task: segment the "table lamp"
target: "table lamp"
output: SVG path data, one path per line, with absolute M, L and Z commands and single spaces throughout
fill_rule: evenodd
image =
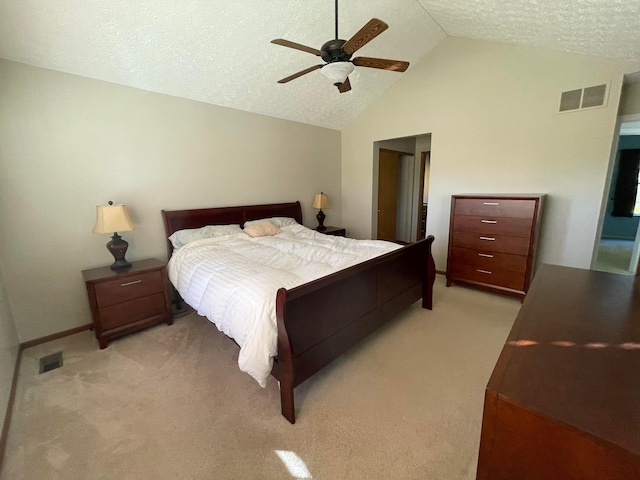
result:
M 131 231 L 135 228 L 129 216 L 125 205 L 114 205 L 112 201 L 109 201 L 107 206 L 96 206 L 96 222 L 91 232 L 100 234 L 109 233 L 113 233 L 111 240 L 105 245 L 116 261 L 109 267 L 113 270 L 117 270 L 131 267 L 131 263 L 125 260 L 125 254 L 129 244 L 119 236 L 117 232 Z
M 315 195 L 313 203 L 311 208 L 320 209 L 316 217 L 319 224 L 316 230 L 321 232 L 326 230 L 324 223 L 325 215 L 322 210 L 324 208 L 329 209 L 328 196 L 322 192 Z

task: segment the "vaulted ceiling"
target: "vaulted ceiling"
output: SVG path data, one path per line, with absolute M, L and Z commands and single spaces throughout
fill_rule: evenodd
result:
M 335 37 L 334 0 L 0 0 L 0 57 L 28 64 L 180 97 L 340 130 L 404 74 L 359 66 L 350 77 L 352 90 L 342 94 L 317 70 L 285 84 L 276 81 L 320 62 L 317 56 L 272 44 L 271 39 L 282 38 L 317 49 Z M 540 47 L 583 54 L 640 61 L 640 0 L 341 0 L 339 4 L 339 38 L 348 39 L 372 18 L 380 18 L 389 25 L 389 29 L 359 50 L 356 55 L 408 61 L 414 65 L 422 59 L 447 35 Z

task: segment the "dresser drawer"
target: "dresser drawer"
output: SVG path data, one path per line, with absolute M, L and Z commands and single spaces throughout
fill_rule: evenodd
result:
M 148 296 L 113 305 L 99 310 L 99 313 L 101 326 L 102 330 L 107 330 L 130 324 L 156 315 L 166 313 L 165 294 L 161 292 Z
M 533 219 L 536 208 L 536 200 L 525 200 L 506 199 L 494 198 L 458 198 L 455 203 L 455 215 L 485 216 L 506 217 L 512 217 Z
M 95 289 L 96 297 L 98 308 L 102 308 L 134 299 L 146 296 L 158 292 L 162 292 L 164 288 L 160 270 L 115 278 L 109 281 L 96 284 Z
M 525 272 L 515 272 L 507 270 L 481 268 L 475 265 L 458 263 L 453 265 L 448 273 L 448 279 L 455 281 L 458 280 L 464 280 L 488 284 L 507 288 L 519 291 L 523 291 L 525 284 Z
M 525 256 L 529 254 L 530 238 L 522 237 L 499 235 L 485 235 L 473 232 L 466 232 L 452 231 L 452 247 L 461 247 L 478 250 L 493 252 L 499 252 Z
M 532 219 L 511 217 L 479 216 L 457 215 L 453 221 L 453 230 L 458 231 L 475 232 L 492 235 L 502 235 L 528 237 L 531 235 L 532 223 Z
M 483 269 L 492 271 L 497 269 L 510 271 L 524 274 L 527 269 L 527 262 L 528 258 L 524 256 L 494 252 L 475 250 L 464 248 L 454 247 L 451 249 L 449 262 L 453 265 L 462 264 L 468 264 Z

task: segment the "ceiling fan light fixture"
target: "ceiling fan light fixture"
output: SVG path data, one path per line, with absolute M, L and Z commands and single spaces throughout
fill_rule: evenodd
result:
M 351 63 L 346 61 L 344 62 L 335 62 L 329 63 L 325 65 L 321 68 L 321 73 L 327 78 L 335 85 L 341 85 L 354 70 L 355 66 Z

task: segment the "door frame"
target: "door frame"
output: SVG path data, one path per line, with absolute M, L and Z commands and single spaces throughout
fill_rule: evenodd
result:
M 607 179 L 604 190 L 599 221 L 592 256 L 590 269 L 594 269 L 597 259 L 608 204 L 612 189 L 613 174 L 619 143 L 621 127 L 623 123 L 640 121 L 640 114 L 631 114 L 629 115 L 621 115 L 616 118 L 616 122 L 614 130 L 614 134 L 607 173 Z M 636 235 L 634 245 L 634 254 L 632 254 L 632 261 L 640 247 L 640 223 Z M 640 265 L 640 259 L 636 266 L 636 274 L 638 272 Z M 629 272 L 633 272 L 631 264 Z
M 418 241 L 424 238 L 421 234 L 422 209 L 424 194 L 425 183 L 426 163 L 427 156 L 430 158 L 430 150 L 420 152 L 420 163 L 418 171 L 419 172 L 418 189 L 417 194 L 414 201 L 417 202 L 416 241 Z

